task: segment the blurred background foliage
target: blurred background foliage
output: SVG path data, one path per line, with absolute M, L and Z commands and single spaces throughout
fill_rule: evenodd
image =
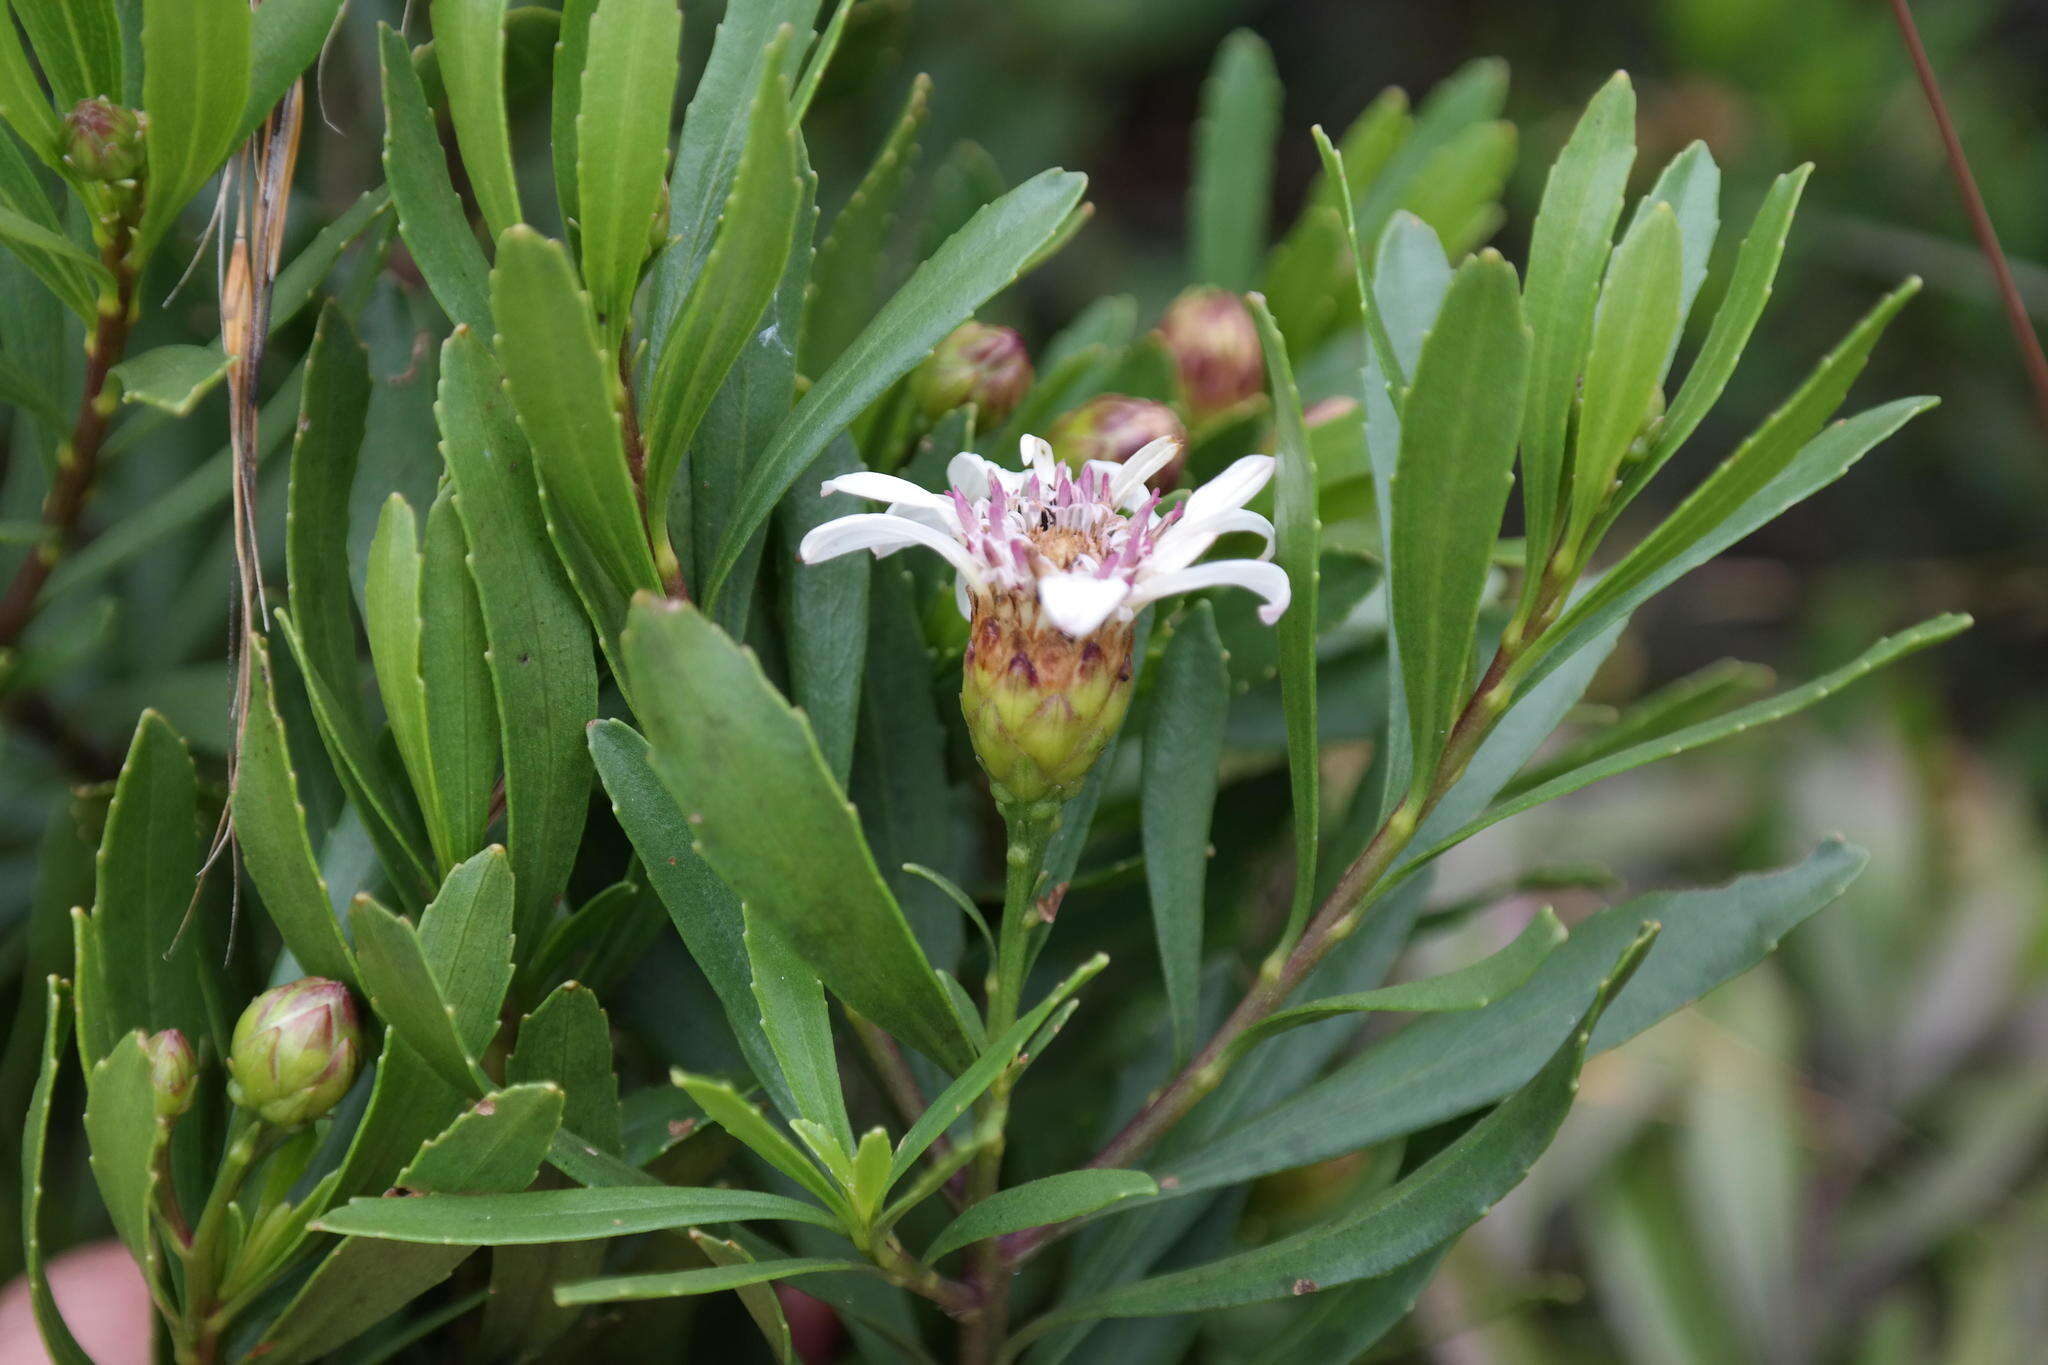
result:
M 1805 159 L 1818 164 L 1769 313 L 1716 415 L 1628 520 L 1648 526 L 1885 287 L 1909 271 L 1928 280 L 1861 381 L 1864 394 L 1936 393 L 1945 401 L 1844 482 L 1687 579 L 1645 611 L 1593 694 L 1616 705 L 1728 655 L 1769 661 L 1800 677 L 1873 635 L 1944 608 L 1974 612 L 1979 628 L 1788 731 L 1614 783 L 1492 832 L 1446 868 L 1440 894 L 1482 906 L 1445 960 L 1506 934 L 1533 902 L 1498 879 L 1562 849 L 1642 888 L 1779 862 L 1837 826 L 1877 854 L 1862 882 L 1762 968 L 1587 1071 L 1584 1101 L 1534 1178 L 1460 1247 L 1409 1326 L 1374 1357 L 1449 1361 L 2015 1361 L 2034 1358 L 2048 1321 L 2048 1028 L 2040 819 L 2048 807 L 2048 449 L 1888 12 L 1873 0 L 1435 0 L 1430 4 L 1328 0 L 863 0 L 811 124 L 826 211 L 846 197 L 920 70 L 934 76 L 921 182 L 1066 165 L 1090 174 L 1093 223 L 1001 306 L 1036 346 L 1099 294 L 1133 294 L 1145 326 L 1187 280 L 1186 203 L 1195 107 L 1219 41 L 1241 26 L 1266 39 L 1287 92 L 1273 222 L 1292 223 L 1318 165 L 1309 125 L 1338 134 L 1387 85 L 1417 99 L 1474 57 L 1497 53 L 1511 70 L 1505 113 L 1519 140 L 1495 243 L 1522 260 L 1541 175 L 1587 96 L 1614 67 L 1627 67 L 1642 95 L 1637 191 L 1673 153 L 1703 138 L 1727 176 L 1717 281 L 1771 175 Z M 15 715 L 0 756 L 0 906 L 78 901 L 103 790 L 138 708 L 160 708 L 206 759 L 225 752 L 230 558 L 221 393 L 113 462 L 100 495 L 101 524 L 123 524 L 70 561 L 24 651 L 52 712 Z M 2036 316 L 2048 310 L 2048 6 L 2024 0 L 1945 0 L 1919 17 L 1989 203 Z M 331 283 L 359 312 L 376 385 L 358 490 L 432 501 L 433 309 L 399 251 L 380 272 L 358 248 Z M 309 119 L 291 254 L 379 176 L 376 21 L 398 21 L 403 0 L 351 0 Z M 1302 1202 L 1343 1198 L 1384 1175 L 1369 1156 L 1269 1181 L 1246 1216 L 1285 1222 Z M 0 339 L 65 320 L 0 256 Z M 135 348 L 213 334 L 212 288 L 188 290 Z M 545 100 L 520 101 L 521 72 L 543 85 L 553 30 L 510 42 L 513 108 L 544 120 Z M 1247 1309 L 1213 1346 L 1224 1359 L 1258 1356 L 1270 1325 Z M 720 0 L 686 0 L 685 65 L 702 62 Z M 0 1099 L 23 1094 L 35 1039 L 10 1029 Z M 31 515 L 39 478 L 0 479 L 0 523 Z M 310 311 L 280 334 L 273 366 L 283 375 L 311 339 Z M 9 912 L 7 978 L 39 951 Z M 27 417 L 8 444 L 17 465 L 49 437 Z M 1549 893 L 1568 918 L 1599 903 L 1597 891 Z M 148 289 L 170 296 L 183 259 L 161 259 Z M 365 543 L 376 521 L 367 504 L 351 520 Z M 540 147 L 545 129 L 515 129 L 515 146 Z M 87 1186 L 52 1196 L 89 1205 Z M 268 422 L 273 453 L 290 422 Z

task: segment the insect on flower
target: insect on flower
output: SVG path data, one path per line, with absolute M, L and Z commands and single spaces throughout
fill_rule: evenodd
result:
M 854 472 L 824 482 L 822 494 L 845 493 L 889 503 L 888 511 L 844 516 L 812 529 L 798 549 L 811 564 L 864 548 L 882 556 L 909 545 L 930 547 L 957 569 L 956 599 L 971 623 L 961 698 L 978 754 L 1004 805 L 1064 799 L 1076 790 L 1129 706 L 1132 622 L 1138 609 L 1163 597 L 1231 584 L 1261 595 L 1260 618 L 1271 625 L 1288 607 L 1291 586 L 1284 571 L 1264 557 L 1195 563 L 1224 533 L 1245 532 L 1261 537 L 1270 556 L 1274 532 L 1269 520 L 1245 506 L 1273 476 L 1272 456 L 1247 455 L 1165 512 L 1146 480 L 1180 455 L 1177 441 L 1156 439 L 1122 464 L 1090 460 L 1077 473 L 1057 460 L 1046 441 L 1027 435 L 1020 443 L 1023 467 L 1012 472 L 967 451 L 951 460 L 948 493 L 934 493 L 896 475 Z

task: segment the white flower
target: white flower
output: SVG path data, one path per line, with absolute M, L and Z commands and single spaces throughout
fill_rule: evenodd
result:
M 1031 594 L 1045 619 L 1074 640 L 1090 636 L 1112 619 L 1128 621 L 1141 606 L 1168 596 L 1227 584 L 1247 588 L 1264 598 L 1259 617 L 1270 626 L 1291 601 L 1288 575 L 1272 562 L 1273 526 L 1246 506 L 1274 474 L 1274 459 L 1265 455 L 1244 456 L 1163 516 L 1145 481 L 1174 457 L 1177 444 L 1169 438 L 1154 440 L 1122 463 L 1091 461 L 1077 474 L 1056 459 L 1046 441 L 1027 435 L 1021 440 L 1022 469 L 1013 472 L 965 451 L 948 464 L 949 493 L 933 493 L 908 480 L 877 472 L 856 472 L 825 481 L 820 494 L 846 493 L 890 504 L 886 512 L 853 514 L 822 524 L 806 535 L 798 551 L 805 562 L 816 563 L 864 548 L 880 557 L 913 543 L 936 551 L 958 570 L 958 597 L 965 616 L 976 599 Z M 1221 535 L 1233 532 L 1255 533 L 1266 542 L 1261 558 L 1194 563 Z

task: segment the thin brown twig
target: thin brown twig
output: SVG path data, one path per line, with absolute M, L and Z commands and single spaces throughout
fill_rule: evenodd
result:
M 1992 272 L 2028 380 L 2041 425 L 2048 432 L 2048 362 L 1966 156 L 1938 80 L 1906 0 L 1891 0 L 1892 12 L 1943 143 L 1945 156 L 1979 247 Z

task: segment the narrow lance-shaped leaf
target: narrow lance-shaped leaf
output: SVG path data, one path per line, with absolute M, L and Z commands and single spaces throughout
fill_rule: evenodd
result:
M 576 204 L 584 277 L 609 344 L 616 347 L 630 320 L 632 302 L 662 197 L 668 129 L 678 74 L 682 12 L 672 0 L 600 0 L 588 22 L 586 62 L 579 85 L 575 142 L 569 152 L 577 159 Z
M 1288 923 L 1290 938 L 1306 924 L 1315 885 L 1320 816 L 1316 642 L 1319 631 L 1320 524 L 1316 515 L 1316 473 L 1286 344 L 1261 296 L 1250 299 L 1261 337 L 1274 403 L 1277 435 L 1275 493 L 1276 560 L 1289 576 L 1292 597 L 1277 626 L 1295 833 L 1296 876 Z
M 379 26 L 379 41 L 385 126 L 382 159 L 405 244 L 439 305 L 456 324 L 484 330 L 490 326 L 489 266 L 454 189 L 426 97 L 404 36 L 387 26 Z
M 1195 1045 L 1209 838 L 1223 748 L 1223 730 L 1229 704 L 1229 680 L 1211 606 L 1204 601 L 1190 611 L 1167 644 L 1154 690 L 1143 743 L 1142 820 L 1146 875 L 1177 1057 L 1185 1059 Z
M 1522 458 L 1526 528 L 1532 564 L 1545 564 L 1558 533 L 1567 481 L 1566 433 L 1589 340 L 1601 272 L 1609 252 L 1635 150 L 1635 97 L 1625 73 L 1616 73 L 1594 97 L 1550 172 L 1531 237 L 1525 309 L 1533 331 Z M 1527 576 L 1528 585 L 1541 585 L 1540 568 Z
M 253 13 L 244 0 L 143 0 L 144 108 L 149 117 L 148 142 L 149 189 L 138 234 L 143 251 L 149 250 L 162 236 L 182 208 L 219 167 L 234 144 L 249 91 Z
M 491 281 L 491 303 L 497 327 L 496 349 L 505 368 L 506 383 L 549 499 L 559 506 L 616 588 L 627 591 L 660 586 L 640 513 L 640 497 L 628 468 L 619 409 L 619 380 L 592 318 L 589 297 L 579 288 L 565 250 L 530 229 L 517 226 L 503 235 Z
M 505 0 L 432 0 L 430 11 L 435 50 L 463 166 L 484 217 L 494 237 L 522 219 L 512 159 L 505 98 Z
M 1283 92 L 1268 46 L 1250 30 L 1238 30 L 1223 41 L 1202 91 L 1202 110 L 1195 129 L 1195 156 L 1190 208 L 1194 281 L 1237 291 L 1253 288 L 1266 250 L 1273 169 Z
M 44 1164 L 52 1103 L 61 1068 L 63 1052 L 71 1024 L 69 999 L 59 978 L 52 976 L 46 982 L 45 1034 L 39 1058 L 39 1070 L 29 1102 L 23 1137 L 21 1245 L 29 1303 L 45 1349 L 58 1365 L 94 1365 L 78 1343 L 60 1311 L 46 1271 L 40 1213 L 46 1190 Z
M 557 1304 L 568 1305 L 645 1300 L 718 1292 L 764 1282 L 781 1282 L 803 1276 L 832 1272 L 879 1273 L 870 1262 L 819 1258 L 790 1258 L 709 1267 L 705 1269 L 603 1278 L 558 1286 L 554 1292 Z
M 826 444 L 984 302 L 1011 282 L 1060 231 L 1080 199 L 1086 179 L 1064 171 L 1046 171 L 986 207 L 915 272 L 825 374 L 814 383 L 753 471 L 719 546 L 701 595 L 712 602 L 753 536 L 798 475 L 813 463 Z
M 1629 447 L 1650 420 L 1652 402 L 1659 389 L 1664 360 L 1679 331 L 1684 251 L 1675 211 L 1660 203 L 1637 221 L 1614 254 L 1602 293 L 1586 366 L 1572 465 L 1571 495 L 1566 534 L 1569 540 L 1589 527 L 1613 491 L 1616 477 Z
M 943 1229 L 923 1254 L 928 1263 L 974 1242 L 1037 1226 L 1059 1224 L 1097 1212 L 1126 1199 L 1152 1195 L 1158 1190 L 1153 1178 L 1143 1172 L 1112 1168 L 1075 1170 L 1033 1180 L 1000 1191 L 969 1207 Z
M 481 845 L 489 819 L 493 785 L 498 774 L 499 738 L 487 659 L 488 643 L 477 591 L 469 569 L 467 541 L 454 505 L 452 485 L 444 485 L 428 514 L 422 569 L 421 679 L 425 690 L 427 746 L 435 774 L 440 826 L 446 831 L 451 858 L 463 858 Z
M 455 1245 L 520 1245 L 613 1238 L 698 1224 L 774 1219 L 811 1222 L 830 1227 L 829 1215 L 815 1205 L 781 1195 L 738 1189 L 649 1186 L 536 1191 L 463 1197 L 428 1195 L 406 1199 L 360 1198 L 323 1216 L 315 1225 L 318 1230 L 354 1236 Z
M 1391 487 L 1392 513 L 1389 581 L 1414 757 L 1414 791 L 1427 785 L 1468 691 L 1478 608 L 1511 479 L 1530 350 L 1512 267 L 1490 250 L 1467 262 L 1456 274 L 1434 329 L 1424 345 L 1402 413 L 1400 455 Z
M 828 987 L 864 1016 L 942 1064 L 964 1065 L 967 1045 L 933 970 L 876 868 L 852 810 L 827 771 L 808 726 L 769 685 L 757 662 L 692 607 L 643 597 L 635 606 L 625 636 L 626 657 L 659 772 L 694 825 L 706 858 L 751 910 L 770 918 Z
M 249 97 L 233 142 L 240 143 L 250 136 L 306 70 L 313 65 L 334 28 L 346 0 L 267 0 L 255 8 L 251 39 L 251 71 Z

